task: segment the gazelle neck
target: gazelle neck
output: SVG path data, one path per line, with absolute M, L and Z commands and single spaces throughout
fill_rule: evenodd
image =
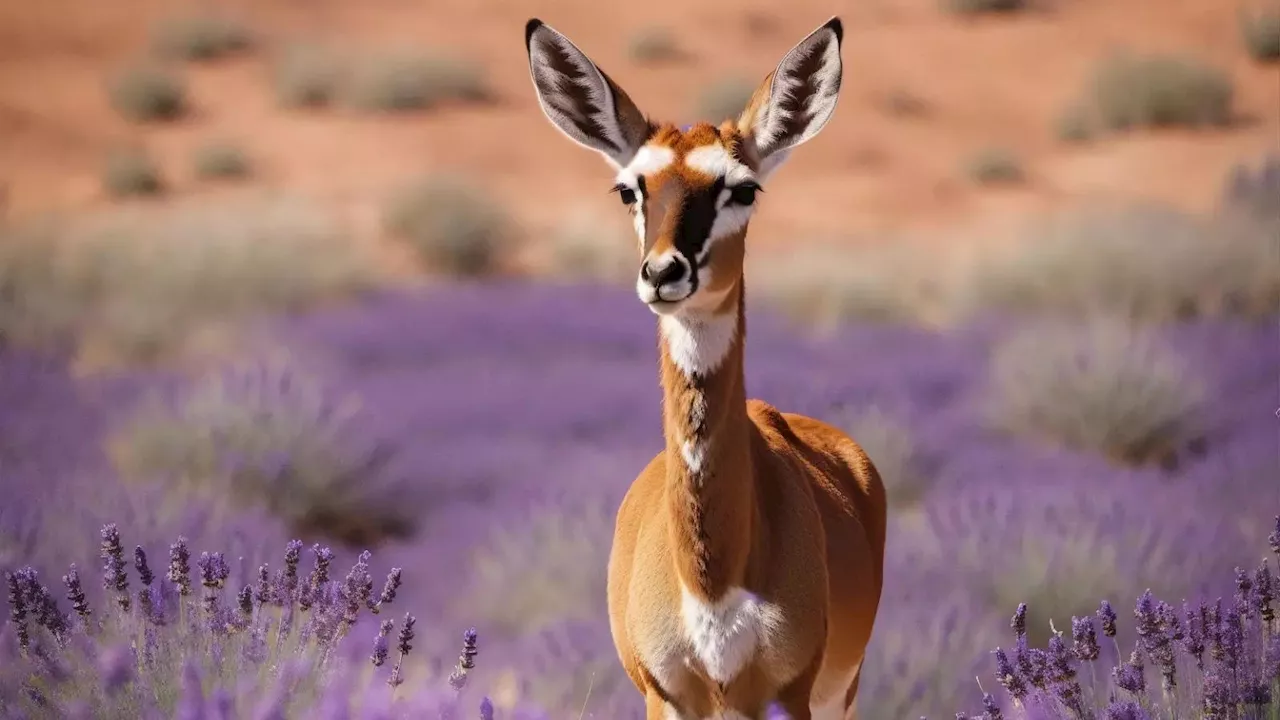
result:
M 729 588 L 742 585 L 757 520 L 743 369 L 743 347 L 745 336 L 744 299 L 740 280 L 724 312 L 697 317 L 664 316 L 659 320 L 661 378 L 664 395 L 665 462 L 676 568 L 687 592 L 706 600 L 717 600 Z

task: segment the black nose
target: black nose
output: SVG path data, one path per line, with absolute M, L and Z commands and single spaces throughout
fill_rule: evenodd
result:
M 680 281 L 684 276 L 686 271 L 684 263 L 675 257 L 669 257 L 659 263 L 645 261 L 640 268 L 641 279 L 649 283 L 654 287 L 661 287 L 668 284 Z

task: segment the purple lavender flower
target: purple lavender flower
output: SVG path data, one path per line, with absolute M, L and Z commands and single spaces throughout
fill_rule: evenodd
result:
M 1272 604 L 1275 598 L 1276 584 L 1275 579 L 1270 570 L 1267 560 L 1265 557 L 1256 571 L 1254 580 L 1255 592 L 1254 598 L 1255 602 L 1255 611 L 1265 624 L 1270 625 L 1275 619 L 1275 612 Z
M 1026 635 L 1019 638 L 1015 647 L 1014 661 L 1018 671 L 1025 680 L 1033 687 L 1039 690 L 1047 690 L 1047 658 L 1043 650 L 1027 646 Z
M 1101 625 L 1104 636 L 1114 638 L 1116 635 L 1117 630 L 1116 626 L 1117 616 L 1109 601 L 1103 600 L 1097 612 L 1097 616 L 1101 622 Z
M 1275 516 L 1275 529 L 1268 537 L 1269 545 L 1273 553 L 1278 557 L 1280 557 L 1280 515 Z
M 16 630 L 20 649 L 25 652 L 29 648 L 30 636 L 26 620 L 28 613 L 26 598 L 25 578 L 21 574 L 23 570 L 16 574 L 6 572 L 5 576 L 10 608 L 10 618 Z
M 246 585 L 239 591 L 237 599 L 238 608 L 241 622 L 246 625 L 251 621 L 253 613 L 253 595 L 252 588 Z
M 381 667 L 385 662 L 387 658 L 389 650 L 389 636 L 392 631 L 395 623 L 390 619 L 384 620 L 380 623 L 379 631 L 375 639 L 373 652 L 371 656 L 372 664 L 376 667 Z
M 475 628 L 471 628 L 464 635 L 464 645 L 457 664 L 448 679 L 449 684 L 457 693 L 465 687 L 470 671 L 475 668 L 474 658 L 478 654 L 477 641 L 477 634 Z
M 375 614 L 380 613 L 382 605 L 393 603 L 401 583 L 402 568 L 393 568 L 388 574 L 382 591 L 376 603 L 370 606 L 370 610 Z
M 1205 604 L 1201 602 L 1198 609 L 1194 609 L 1184 604 L 1184 615 L 1186 622 L 1186 631 L 1183 643 L 1183 650 L 1195 659 L 1198 671 L 1204 672 L 1204 661 L 1203 657 L 1205 649 L 1204 619 L 1206 614 Z
M 1005 652 L 1002 648 L 997 648 L 994 652 L 996 659 L 996 676 L 998 681 L 1015 700 L 1021 702 L 1025 699 L 1027 692 L 1026 682 L 1013 666 Z
M 1016 637 L 1024 637 L 1026 634 L 1026 625 L 1027 607 L 1026 603 L 1020 603 L 1017 607 L 1015 613 L 1011 619 L 1010 626 L 1013 630 Z
M 218 615 L 218 591 L 222 588 L 229 571 L 222 554 L 218 552 L 202 552 L 198 560 L 198 566 L 202 584 L 204 588 L 203 607 L 210 622 L 216 622 Z
M 1221 662 L 1224 658 L 1224 652 L 1222 631 L 1221 600 L 1217 599 L 1213 605 L 1204 606 L 1205 613 L 1202 621 L 1211 659 Z
M 1226 720 L 1235 716 L 1235 709 L 1229 682 L 1223 674 L 1215 670 L 1208 673 L 1205 678 L 1203 688 L 1203 713 L 1202 720 Z
M 489 697 L 485 696 L 480 703 L 479 714 L 480 720 L 494 720 L 494 707 L 492 702 Z
M 329 567 L 334 557 L 333 551 L 316 543 L 312 548 L 315 559 L 314 567 L 304 591 L 299 592 L 299 603 L 303 610 L 309 610 L 313 604 L 324 599 L 323 592 L 323 587 L 329 580 Z
M 33 615 L 37 624 L 50 632 L 60 644 L 64 642 L 69 628 L 69 620 L 58 608 L 56 601 L 46 585 L 40 582 L 38 575 L 32 567 L 24 568 L 24 581 L 27 613 Z
M 397 650 L 399 654 L 387 683 L 394 689 L 403 683 L 402 669 L 404 660 L 412 648 L 411 642 L 415 636 L 413 629 L 416 619 L 412 614 L 406 614 L 398 638 Z
M 125 572 L 127 565 L 117 526 L 113 523 L 104 526 L 101 531 L 101 556 L 104 562 L 103 588 L 110 590 L 114 589 L 117 594 L 117 603 L 122 611 L 128 612 L 130 608 L 131 602 L 128 592 L 128 578 Z
M 303 544 L 300 540 L 293 539 L 289 541 L 286 547 L 284 579 L 284 598 L 293 599 L 297 591 L 299 579 L 298 570 Z
M 1221 621 L 1220 628 L 1221 644 L 1224 656 L 1223 662 L 1234 672 L 1244 658 L 1245 632 L 1245 622 L 1235 607 L 1228 609 Z
M 1253 581 L 1249 573 L 1238 565 L 1234 570 L 1236 587 L 1235 602 L 1235 607 L 1241 618 L 1248 620 L 1254 608 Z
M 1003 714 L 993 696 L 984 692 L 983 699 L 984 713 L 983 720 L 1003 720 Z
M 1128 661 L 1124 662 L 1113 670 L 1113 676 L 1117 686 L 1135 695 L 1142 695 L 1146 690 L 1144 666 L 1139 652 L 1135 650 L 1131 655 Z
M 180 596 L 189 596 L 191 592 L 190 571 L 190 555 L 186 537 L 179 536 L 175 542 L 170 546 L 170 559 L 167 577 L 169 581 L 178 587 Z
M 343 604 L 343 613 L 342 622 L 344 626 L 349 626 L 357 621 L 361 606 L 373 606 L 373 580 L 368 570 L 368 563 L 372 555 L 366 550 L 360 554 L 357 561 L 348 574 L 341 589 Z
M 81 582 L 76 564 L 72 564 L 62 579 L 67 589 L 67 598 L 72 604 L 73 609 L 83 620 L 87 622 L 91 613 Z
M 1083 662 L 1088 662 L 1098 659 L 1100 652 L 1097 640 L 1096 631 L 1091 618 L 1087 616 L 1083 617 L 1072 616 L 1073 651 L 1077 659 Z
M 145 586 L 150 586 L 154 579 L 154 575 L 149 567 L 147 557 L 144 550 L 141 546 L 136 546 L 134 552 L 134 561 L 136 570 L 139 574 L 141 583 Z
M 274 595 L 272 585 L 272 581 L 268 564 L 264 563 L 258 568 L 257 575 L 257 582 L 254 591 L 254 595 L 253 599 L 260 608 L 265 606 L 272 601 Z

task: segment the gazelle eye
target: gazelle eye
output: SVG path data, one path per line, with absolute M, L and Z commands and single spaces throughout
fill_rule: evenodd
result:
M 730 202 L 740 205 L 747 206 L 752 205 L 756 198 L 756 193 L 762 190 L 760 186 L 753 182 L 746 182 L 730 188 Z
M 614 186 L 613 190 L 618 193 L 623 204 L 628 205 L 633 205 L 637 200 L 636 193 L 634 189 L 622 184 L 619 184 Z

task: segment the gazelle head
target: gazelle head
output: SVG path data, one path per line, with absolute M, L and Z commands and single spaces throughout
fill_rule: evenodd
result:
M 534 87 L 542 109 L 551 122 L 576 143 L 601 153 L 615 172 L 614 189 L 633 217 L 641 255 L 636 288 L 640 298 L 658 315 L 717 312 L 730 310 L 742 277 L 747 225 L 766 181 L 792 149 L 814 137 L 833 115 L 841 82 L 841 21 L 834 17 L 794 46 L 764 79 L 740 115 L 717 126 L 701 123 L 682 128 L 648 119 L 622 89 L 565 36 L 535 18 L 526 24 L 526 44 Z

